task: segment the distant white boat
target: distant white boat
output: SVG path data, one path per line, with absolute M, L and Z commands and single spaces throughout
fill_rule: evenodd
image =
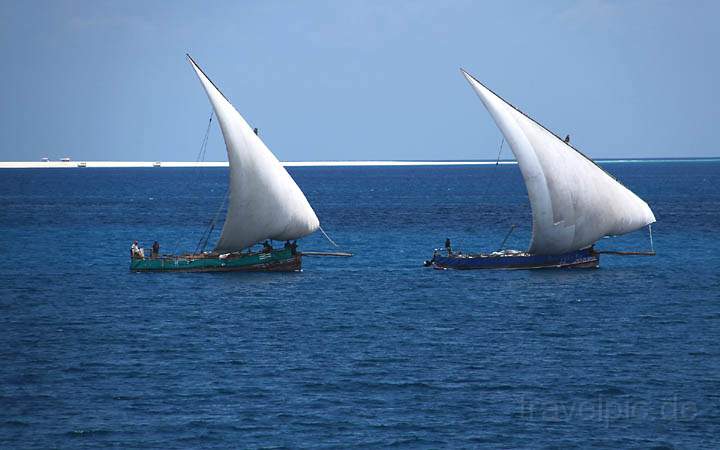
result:
M 64 157 L 59 160 L 62 162 L 70 162 L 71 160 L 71 158 L 69 157 Z
M 77 165 L 77 167 L 82 168 L 87 167 L 87 163 L 85 162 L 78 162 Z
M 153 165 L 153 167 L 161 167 L 161 162 L 154 162 Z
M 41 162 L 49 162 L 49 158 L 45 157 L 42 157 L 41 160 Z

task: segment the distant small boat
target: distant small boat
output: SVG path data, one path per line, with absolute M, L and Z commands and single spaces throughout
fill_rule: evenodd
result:
M 62 162 L 70 162 L 71 160 L 71 158 L 69 157 L 64 157 L 59 160 Z
M 41 162 L 49 162 L 49 158 L 45 157 L 42 157 L 41 160 Z
M 297 271 L 301 269 L 302 255 L 290 241 L 309 235 L 319 229 L 320 225 L 318 218 L 302 192 L 286 170 L 239 113 L 192 59 L 188 54 L 189 61 L 204 88 L 219 122 L 225 140 L 230 170 L 230 181 L 227 214 L 220 238 L 214 250 L 210 252 L 197 251 L 191 254 L 146 257 L 143 251 L 132 249 L 130 270 L 137 271 Z M 266 247 L 260 252 L 251 251 L 252 246 L 266 240 L 287 241 L 284 248 L 275 249 Z M 205 243 L 210 236 L 210 232 L 206 232 Z
M 161 162 L 154 162 L 153 165 L 153 167 L 161 167 Z
M 517 160 L 527 189 L 532 211 L 533 225 L 529 251 L 501 250 L 492 253 L 462 254 L 453 252 L 447 242 L 447 255 L 442 255 L 438 249 L 426 265 L 441 269 L 523 269 L 557 267 L 598 267 L 600 253 L 631 255 L 654 255 L 655 251 L 645 252 L 601 252 L 594 249 L 596 241 L 606 236 L 622 235 L 655 223 L 655 217 L 648 204 L 616 180 L 585 155 L 569 145 L 569 139 L 563 140 L 494 93 L 466 72 L 461 71 L 487 109 L 509 144 Z
M 83 168 L 87 167 L 87 163 L 85 162 L 78 162 L 76 167 Z

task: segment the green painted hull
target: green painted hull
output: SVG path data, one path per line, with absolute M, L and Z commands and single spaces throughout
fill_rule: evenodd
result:
M 293 255 L 290 249 L 278 249 L 268 253 L 233 254 L 221 259 L 219 254 L 209 254 L 153 257 L 139 258 L 131 258 L 130 270 L 137 272 L 205 272 L 228 271 L 280 271 L 285 272 L 301 270 L 301 253 Z

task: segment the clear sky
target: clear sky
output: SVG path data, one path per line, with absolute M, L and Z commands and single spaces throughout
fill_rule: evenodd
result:
M 320 1 L 0 1 L 0 48 L 3 58 L 0 88 L 0 160 L 36 160 L 42 157 L 99 160 L 196 160 L 211 106 L 184 56 L 188 51 L 282 160 L 395 159 L 494 159 L 502 136 L 458 69 L 462 67 L 512 103 L 561 136 L 570 133 L 575 145 L 594 158 L 720 156 L 715 130 L 720 116 L 720 1 L 581 0 L 577 1 L 366 0 Z M 206 160 L 227 159 L 218 127 L 213 128 Z

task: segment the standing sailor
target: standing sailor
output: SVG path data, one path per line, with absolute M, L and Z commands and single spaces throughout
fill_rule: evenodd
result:
M 452 252 L 451 243 L 449 238 L 446 238 L 445 245 L 445 246 L 448 256 L 452 256 Z

